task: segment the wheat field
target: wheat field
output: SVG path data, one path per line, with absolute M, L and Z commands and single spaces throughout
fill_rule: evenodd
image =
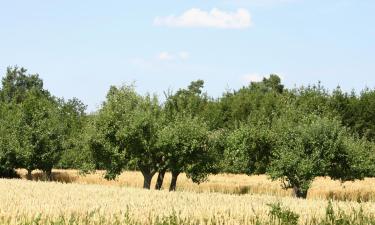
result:
M 123 187 L 115 185 L 107 185 L 67 183 L 50 182 L 0 179 L 0 224 L 7 224 L 132 224 L 230 224 L 253 224 L 260 221 L 266 222 L 268 218 L 269 208 L 267 204 L 279 202 L 300 215 L 300 223 L 305 224 L 310 221 L 324 217 L 325 209 L 328 203 L 326 200 L 304 200 L 287 197 L 280 197 L 268 195 L 249 194 L 241 195 L 234 195 L 218 193 L 171 192 L 163 191 L 149 191 L 137 188 Z M 362 209 L 365 214 L 375 214 L 375 207 L 373 203 L 341 202 L 334 202 L 335 209 L 340 208 L 344 213 Z M 165 218 L 175 223 L 166 222 Z
M 292 196 L 292 191 L 282 189 L 279 181 L 272 181 L 264 175 L 254 176 L 227 174 L 212 175 L 208 179 L 208 181 L 199 185 L 192 182 L 182 173 L 178 179 L 177 190 L 190 192 L 205 193 L 215 192 L 229 194 L 263 194 L 281 197 L 288 197 Z M 347 182 L 341 183 L 338 181 L 334 181 L 328 178 L 319 177 L 313 183 L 308 193 L 307 199 L 329 199 L 345 201 L 355 201 L 360 202 L 375 201 L 375 178 L 367 178 L 363 180 L 352 182 Z M 92 174 L 82 175 L 76 170 L 53 170 L 53 180 L 65 183 L 90 184 L 111 185 L 125 187 L 123 186 L 141 188 L 143 184 L 143 178 L 140 172 L 127 171 L 121 174 L 116 181 L 108 181 L 103 178 L 104 171 L 98 171 Z M 163 188 L 167 190 L 171 179 L 171 175 L 167 173 L 165 177 Z M 43 174 L 37 171 L 33 173 L 33 180 L 41 180 Z M 26 179 L 26 170 L 18 170 L 18 172 L 23 179 Z M 156 175 L 152 183 L 152 187 L 155 185 Z

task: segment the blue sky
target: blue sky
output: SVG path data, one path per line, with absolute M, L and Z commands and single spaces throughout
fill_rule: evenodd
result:
M 206 81 L 206 91 L 213 96 L 219 96 L 226 89 L 237 89 L 252 80 L 256 80 L 271 73 L 276 73 L 281 75 L 285 84 L 290 87 L 322 81 L 323 85 L 331 89 L 339 85 L 345 90 L 360 90 L 366 86 L 375 88 L 375 1 L 371 0 L 231 0 L 147 1 L 126 1 L 72 0 L 56 1 L 28 0 L 0 1 L 0 72 L 3 77 L 7 66 L 16 65 L 25 67 L 32 73 L 39 73 L 45 82 L 45 86 L 54 94 L 65 98 L 78 97 L 88 105 L 90 111 L 97 109 L 103 100 L 110 85 L 118 85 L 135 81 L 135 85 L 140 92 L 154 92 L 161 94 L 168 89 L 176 90 L 189 84 L 191 80 L 202 79 Z

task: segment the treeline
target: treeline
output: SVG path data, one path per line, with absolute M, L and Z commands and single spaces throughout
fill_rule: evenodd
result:
M 84 171 L 99 169 L 106 169 L 106 179 L 114 179 L 125 169 L 139 170 L 144 178 L 144 188 L 150 188 L 152 178 L 157 174 L 156 189 L 161 189 L 165 173 L 170 171 L 172 175 L 170 190 L 175 191 L 179 174 L 184 173 L 196 183 L 204 182 L 209 174 L 222 173 L 268 174 L 274 180 L 281 179 L 283 187 L 293 189 L 297 197 L 305 197 L 312 180 L 318 176 L 326 176 L 343 181 L 375 176 L 375 90 L 365 89 L 360 93 L 347 93 L 338 88 L 330 92 L 320 84 L 291 89 L 285 88 L 277 75 L 271 75 L 260 82 L 252 82 L 247 86 L 235 91 L 227 91 L 219 98 L 212 98 L 203 92 L 204 82 L 200 80 L 194 81 L 186 88 L 173 92 L 165 93 L 165 101 L 161 102 L 156 95 L 139 95 L 131 85 L 110 87 L 105 101 L 97 112 L 86 115 L 86 105 L 77 99 L 65 100 L 54 96 L 43 87 L 43 82 L 38 75 L 28 74 L 24 68 L 9 67 L 2 81 L 0 92 L 0 177 L 16 177 L 15 168 L 27 168 L 29 178 L 32 171 L 38 169 L 44 171 L 46 179 L 51 179 L 52 168 L 75 168 Z

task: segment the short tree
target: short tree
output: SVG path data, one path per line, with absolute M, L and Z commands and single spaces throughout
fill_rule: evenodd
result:
M 79 99 L 74 98 L 66 101 L 60 100 L 61 109 L 63 114 L 66 129 L 65 130 L 65 137 L 63 145 L 64 149 L 60 160 L 57 166 L 60 168 L 69 169 L 87 169 L 88 164 L 91 164 L 92 159 L 89 157 L 90 153 L 88 150 L 86 143 L 86 139 L 87 133 L 85 132 L 88 121 L 88 117 L 85 112 L 86 106 Z
M 65 128 L 64 118 L 58 103 L 56 100 L 45 96 L 36 90 L 30 90 L 25 96 L 25 98 L 20 106 L 21 111 L 17 129 L 17 136 L 22 152 L 23 165 L 28 171 L 29 179 L 32 170 L 39 169 L 45 172 L 46 179 L 50 180 L 52 169 L 59 161 L 62 153 L 65 132 Z
M 172 180 L 170 186 L 170 191 L 176 191 L 177 179 L 180 173 L 185 172 L 194 182 L 199 183 L 203 181 L 207 178 L 207 175 L 213 171 L 213 165 L 215 162 L 209 147 L 209 132 L 206 124 L 196 117 L 184 116 L 177 117 L 159 132 L 158 145 L 163 153 L 165 166 L 172 172 Z
M 244 123 L 238 128 L 231 131 L 227 137 L 223 159 L 224 163 L 224 171 L 232 173 L 261 174 L 265 174 L 266 169 L 269 165 L 271 158 L 272 151 L 275 146 L 275 135 L 267 124 L 256 122 L 247 122 L 249 123 Z
M 96 161 L 101 163 L 107 171 L 106 178 L 113 179 L 123 171 L 129 164 L 133 164 L 141 171 L 144 178 L 144 188 L 150 189 L 151 180 L 158 168 L 159 150 L 155 144 L 157 139 L 158 123 L 160 115 L 160 106 L 157 98 L 148 95 L 144 96 L 138 95 L 132 86 L 123 86 L 121 87 L 111 87 L 106 100 L 99 112 L 95 121 L 95 125 L 96 131 L 93 135 L 90 141 L 91 150 Z
M 345 127 L 342 126 L 338 120 L 325 117 L 321 117 L 313 115 L 304 116 L 298 120 L 288 117 L 279 120 L 275 126 L 276 131 L 279 135 L 277 147 L 273 151 L 273 158 L 267 172 L 273 180 L 281 179 L 283 183 L 283 188 L 293 188 L 295 196 L 305 198 L 308 190 L 315 177 L 320 176 L 329 176 L 333 179 L 347 180 L 360 179 L 367 175 L 370 170 L 360 165 L 365 161 L 366 149 L 359 146 L 354 147 L 353 143 L 359 141 L 349 135 Z

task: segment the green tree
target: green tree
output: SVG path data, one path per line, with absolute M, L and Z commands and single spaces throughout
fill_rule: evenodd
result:
M 293 188 L 294 192 L 297 197 L 306 197 L 308 189 L 316 176 L 329 176 L 333 179 L 347 180 L 360 179 L 369 174 L 371 170 L 360 165 L 366 162 L 365 155 L 369 153 L 366 149 L 357 144 L 358 140 L 350 136 L 346 130 L 337 119 L 333 119 L 326 117 L 321 117 L 314 115 L 299 114 L 293 110 L 277 122 L 275 129 L 279 136 L 278 141 L 278 145 L 273 152 L 273 158 L 267 172 L 273 180 L 282 179 L 284 188 Z
M 59 168 L 70 169 L 78 169 L 87 168 L 88 164 L 92 164 L 92 160 L 85 141 L 87 136 L 86 129 L 88 117 L 86 114 L 86 107 L 78 98 L 74 98 L 66 101 L 62 100 L 60 102 L 65 124 L 66 127 L 63 153 L 58 165 Z
M 258 174 L 264 174 L 270 162 L 272 152 L 274 148 L 276 139 L 275 135 L 270 127 L 267 123 L 256 121 L 258 122 L 250 122 L 242 124 L 238 129 L 234 129 L 228 136 L 226 140 L 226 146 L 223 158 L 225 172 L 235 173 Z
M 250 85 L 242 88 L 237 91 L 230 92 L 226 92 L 220 100 L 222 125 L 228 128 L 234 128 L 243 122 L 246 122 L 250 116 L 261 114 L 265 117 L 267 117 L 271 120 L 283 106 L 281 101 L 284 93 L 284 87 L 281 83 L 281 79 L 276 75 L 271 75 L 270 78 L 265 78 L 260 82 L 251 82 Z
M 214 109 L 214 102 L 209 100 L 206 93 L 203 93 L 204 81 L 202 80 L 198 80 L 196 81 L 192 81 L 188 87 L 184 89 L 180 89 L 175 93 L 166 93 L 166 101 L 163 108 L 163 126 L 168 126 L 169 123 L 174 123 L 178 119 L 185 116 L 192 117 L 199 117 L 204 119 L 209 122 L 209 127 L 211 124 L 211 128 L 216 122 L 217 114 L 215 115 L 215 111 L 208 111 Z M 168 168 L 165 156 L 161 156 L 159 160 L 160 161 L 159 166 L 158 176 L 155 188 L 160 189 L 164 180 L 164 176 Z M 212 118 L 211 115 L 214 115 Z
M 15 169 L 21 165 L 20 152 L 20 148 L 19 143 L 17 139 L 16 133 L 17 125 L 17 121 L 19 118 L 19 111 L 17 106 L 4 103 L 0 102 L 0 178 L 6 177 L 7 178 L 17 177 L 17 173 L 16 173 Z
M 113 179 L 119 174 L 130 164 L 134 165 L 141 171 L 144 178 L 144 188 L 150 189 L 151 180 L 158 169 L 158 162 L 160 151 L 156 146 L 157 136 L 157 132 L 159 129 L 159 120 L 161 111 L 158 99 L 149 95 L 143 96 L 138 95 L 132 86 L 124 86 L 120 87 L 111 87 L 106 100 L 99 112 L 95 121 L 96 134 L 91 138 L 90 145 L 93 152 L 94 159 L 102 163 L 107 171 L 106 178 Z
M 354 131 L 358 132 L 360 135 L 374 141 L 375 139 L 375 113 L 374 109 L 375 105 L 375 90 L 364 89 L 361 93 L 358 100 L 355 105 L 354 115 L 355 121 L 354 127 Z
M 175 191 L 178 177 L 180 173 L 184 172 L 195 182 L 199 183 L 203 181 L 207 178 L 207 175 L 213 171 L 214 161 L 212 152 L 210 152 L 209 141 L 209 133 L 207 125 L 201 120 L 196 117 L 186 116 L 180 116 L 163 128 L 159 133 L 159 139 L 158 144 L 163 153 L 165 166 L 172 172 L 172 180 L 170 186 L 170 191 Z
M 32 170 L 39 169 L 45 172 L 46 179 L 50 180 L 52 169 L 59 161 L 63 150 L 63 145 L 66 129 L 62 112 L 60 106 L 56 100 L 46 97 L 36 90 L 30 90 L 25 96 L 25 98 L 20 105 L 21 114 L 17 126 L 17 137 L 19 141 L 22 152 L 23 165 L 28 171 L 29 178 Z
M 49 95 L 48 91 L 43 89 L 43 81 L 40 79 L 38 74 L 27 74 L 27 70 L 21 67 L 21 68 L 17 67 L 8 67 L 6 74 L 2 79 L 2 87 L 0 91 L 0 101 L 7 102 L 22 103 L 26 95 L 29 90 L 35 89 L 45 94 L 45 95 Z

